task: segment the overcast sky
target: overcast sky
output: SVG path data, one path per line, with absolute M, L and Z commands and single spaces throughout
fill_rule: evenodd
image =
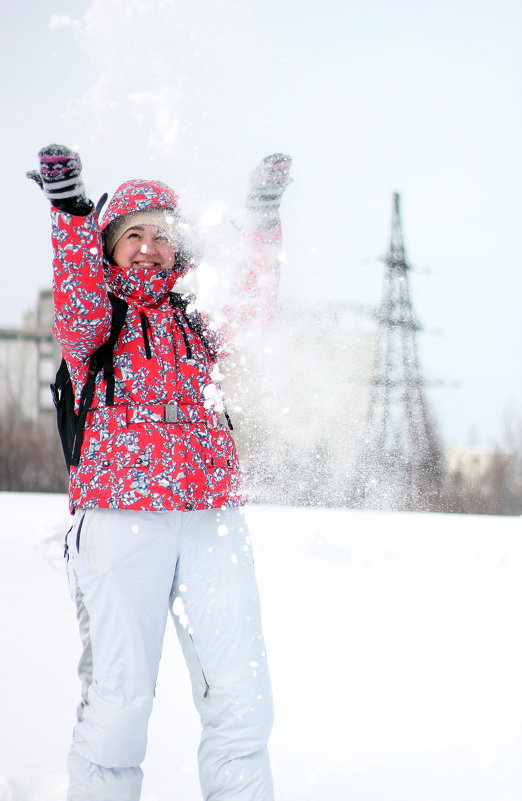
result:
M 4 277 L 0 303 L 0 327 L 20 325 L 24 311 L 34 305 L 38 291 L 51 283 L 47 203 L 23 173 L 36 165 L 37 149 L 54 140 L 76 147 L 82 156 L 87 187 L 94 200 L 130 177 L 163 178 L 181 193 L 185 206 L 197 216 L 215 208 L 232 210 L 240 205 L 250 169 L 266 154 L 280 149 L 294 156 L 294 180 L 283 206 L 287 262 L 281 293 L 286 300 L 317 296 L 372 306 L 380 302 L 383 266 L 379 259 L 388 245 L 392 192 L 401 192 L 405 240 L 410 261 L 420 269 L 410 278 L 417 315 L 429 332 L 421 336 L 420 353 L 426 376 L 448 384 L 429 393 L 446 445 L 501 441 L 504 415 L 511 409 L 521 417 L 522 379 L 522 255 L 520 221 L 522 210 L 521 3 L 508 0 L 315 0 L 22 0 L 2 5 L 0 67 L 3 76 L 2 109 Z

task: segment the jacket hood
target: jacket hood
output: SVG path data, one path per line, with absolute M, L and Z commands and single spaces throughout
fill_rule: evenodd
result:
M 173 190 L 161 181 L 138 179 L 134 179 L 121 184 L 110 201 L 100 221 L 100 227 L 103 232 L 116 219 L 134 212 L 141 212 L 155 209 L 173 212 L 177 212 L 179 205 L 178 197 Z

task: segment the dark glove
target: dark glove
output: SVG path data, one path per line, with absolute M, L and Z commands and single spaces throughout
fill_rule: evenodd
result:
M 289 175 L 292 160 L 290 156 L 280 153 L 276 153 L 265 157 L 252 174 L 250 181 L 246 204 L 248 211 L 256 216 L 256 223 L 268 230 L 279 222 L 279 209 L 283 193 L 286 188 L 292 181 Z
M 92 206 L 86 196 L 81 175 L 82 164 L 79 155 L 63 145 L 51 144 L 40 150 L 38 154 L 41 169 L 27 172 L 26 176 L 38 184 L 46 196 L 56 208 L 71 214 L 87 215 L 91 210 Z

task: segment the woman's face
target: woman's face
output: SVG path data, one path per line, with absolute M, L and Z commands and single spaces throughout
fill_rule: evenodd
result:
M 176 251 L 172 241 L 163 230 L 153 225 L 137 225 L 128 229 L 116 243 L 113 253 L 113 260 L 120 268 L 149 269 L 154 268 L 172 270 L 174 266 Z

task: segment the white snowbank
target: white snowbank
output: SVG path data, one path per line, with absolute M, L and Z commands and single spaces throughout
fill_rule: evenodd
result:
M 276 703 L 276 722 L 271 747 L 278 801 L 520 801 L 522 794 L 522 651 L 519 644 L 522 601 L 522 544 L 520 519 L 465 516 L 364 513 L 335 510 L 252 507 L 249 512 Z M 3 657 L 1 661 L 0 801 L 65 801 L 65 759 L 80 688 L 75 673 L 79 647 L 74 610 L 68 594 L 61 553 L 68 518 L 64 496 L 0 493 L 0 633 Z M 172 628 L 167 634 L 145 766 L 144 801 L 172 798 L 194 801 L 200 798 L 195 761 L 199 727 L 184 666 Z

